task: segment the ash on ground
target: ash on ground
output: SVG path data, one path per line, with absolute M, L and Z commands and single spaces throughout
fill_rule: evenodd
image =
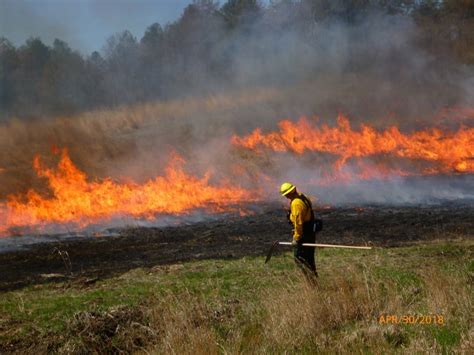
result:
M 290 241 L 292 227 L 287 223 L 285 211 L 281 206 L 268 204 L 260 206 L 247 216 L 233 214 L 223 215 L 219 218 L 180 225 L 161 227 L 139 226 L 109 230 L 101 236 L 89 236 L 85 233 L 78 233 L 67 238 L 59 236 L 36 236 L 27 237 L 27 248 L 7 250 L 0 254 L 0 290 L 9 290 L 37 283 L 71 280 L 93 280 L 113 276 L 138 267 L 145 268 L 197 259 L 224 258 L 237 258 L 245 256 L 264 256 L 274 241 Z M 474 238 L 474 204 L 449 203 L 435 206 L 363 206 L 320 208 L 315 211 L 324 220 L 324 230 L 317 235 L 317 242 L 352 245 L 370 245 L 381 247 L 393 247 L 431 240 L 465 238 Z M 25 237 L 14 237 L 17 241 Z

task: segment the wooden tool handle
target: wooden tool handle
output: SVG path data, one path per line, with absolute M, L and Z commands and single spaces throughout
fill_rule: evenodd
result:
M 316 244 L 308 243 L 303 243 L 302 246 L 313 247 L 333 248 L 337 248 L 356 249 L 360 249 L 371 250 L 372 248 L 373 247 L 363 246 L 354 246 L 342 245 L 324 244 L 314 243 Z M 292 243 L 290 242 L 278 242 L 279 245 L 292 245 Z

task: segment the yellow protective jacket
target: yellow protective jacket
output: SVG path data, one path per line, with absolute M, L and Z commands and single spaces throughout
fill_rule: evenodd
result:
M 305 204 L 305 202 L 299 197 L 292 199 L 290 206 L 290 219 L 294 226 L 294 230 L 293 239 L 297 241 L 301 239 L 303 235 L 303 223 L 311 220 L 312 218 L 311 208 Z

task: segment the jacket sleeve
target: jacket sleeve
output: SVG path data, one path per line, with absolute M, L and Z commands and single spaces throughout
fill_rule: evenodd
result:
M 294 230 L 293 239 L 297 241 L 301 239 L 303 232 L 304 214 L 305 210 L 303 205 L 297 201 L 294 201 L 291 205 L 291 222 L 292 220 L 294 226 Z

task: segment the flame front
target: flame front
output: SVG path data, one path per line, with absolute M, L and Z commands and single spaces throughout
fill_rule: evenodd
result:
M 401 158 L 431 163 L 429 167 L 424 167 L 420 173 L 426 174 L 458 172 L 469 173 L 474 173 L 474 129 L 462 126 L 455 132 L 447 133 L 438 128 L 432 128 L 407 134 L 402 133 L 397 127 L 393 126 L 380 131 L 368 125 L 362 125 L 359 130 L 352 129 L 349 120 L 341 114 L 337 120 L 337 124 L 334 128 L 324 124 L 319 127 L 314 126 L 304 117 L 295 123 L 285 119 L 279 123 L 279 131 L 263 134 L 260 129 L 255 129 L 250 135 L 243 137 L 233 136 L 232 143 L 236 146 L 240 146 L 258 152 L 262 147 L 278 152 L 291 152 L 300 155 L 307 151 L 329 153 L 336 156 L 337 160 L 334 164 L 335 170 L 341 170 L 349 159 L 365 158 L 377 155 L 382 155 L 388 158 Z M 407 175 L 403 171 L 398 170 L 396 174 Z M 364 174 L 371 176 L 375 175 L 366 170 Z M 383 167 L 379 165 L 379 170 L 383 172 Z
M 0 235 L 34 233 L 57 224 L 79 228 L 95 223 L 103 224 L 115 218 L 128 217 L 153 220 L 159 215 L 182 215 L 199 208 L 211 212 L 229 211 L 245 203 L 254 202 L 263 195 L 261 191 L 249 191 L 228 183 L 216 185 L 210 184 L 209 173 L 200 178 L 187 174 L 183 169 L 184 160 L 174 154 L 163 175 L 141 184 L 132 182 L 118 182 L 108 178 L 93 181 L 73 164 L 66 150 L 58 150 L 55 154 L 61 154 L 57 168 L 44 167 L 38 156 L 33 160 L 33 166 L 38 176 L 47 180 L 50 192 L 47 196 L 31 189 L 24 196 L 10 195 L 6 202 L 0 202 Z M 355 179 L 377 179 L 395 175 L 402 176 L 410 175 L 474 173 L 474 129 L 460 123 L 456 131 L 446 131 L 435 127 L 403 134 L 395 125 L 380 131 L 366 124 L 354 130 L 346 117 L 340 116 L 333 127 L 326 124 L 318 125 L 303 117 L 297 122 L 286 120 L 279 122 L 279 131 L 264 134 L 259 128 L 245 137 L 233 136 L 231 141 L 234 146 L 254 151 L 257 155 L 264 149 L 301 155 L 311 152 L 323 153 L 323 164 L 329 160 L 333 169 L 320 168 L 320 164 L 313 164 L 314 175 L 308 177 L 305 183 L 322 185 Z M 233 167 L 237 177 L 248 171 L 248 176 L 257 180 L 255 186 L 262 182 L 267 186 L 276 186 L 277 182 L 263 172 L 254 170 L 256 160 L 245 166 L 254 155 L 242 154 L 242 159 Z M 269 156 L 265 154 L 264 159 L 265 165 Z M 326 159 L 325 154 L 330 154 L 331 159 Z
M 167 167 L 165 176 L 156 178 L 143 184 L 131 183 L 118 183 L 108 178 L 101 181 L 88 181 L 86 174 L 78 169 L 71 160 L 66 150 L 62 150 L 57 169 L 50 169 L 43 166 L 38 155 L 33 164 L 38 176 L 47 178 L 52 193 L 51 197 L 44 197 L 32 189 L 25 196 L 9 196 L 8 202 L 0 204 L 0 235 L 10 233 L 12 229 L 29 227 L 30 231 L 36 232 L 46 225 L 53 223 L 68 223 L 78 227 L 83 227 L 92 223 L 106 221 L 115 216 L 128 216 L 152 219 L 159 214 L 183 214 L 197 208 L 202 208 L 208 211 L 215 212 L 228 210 L 233 205 L 254 200 L 251 194 L 243 189 L 226 185 L 210 186 L 208 173 L 201 179 L 186 174 L 182 168 L 184 161 L 177 155 L 173 156 L 171 162 Z

